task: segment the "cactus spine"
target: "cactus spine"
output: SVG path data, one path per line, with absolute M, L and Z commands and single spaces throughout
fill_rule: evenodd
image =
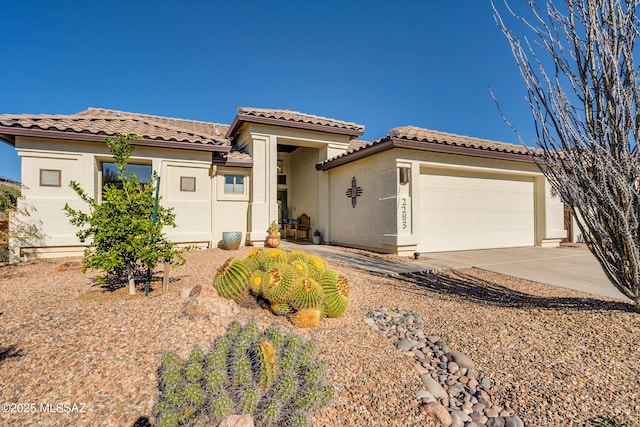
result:
M 273 267 L 267 271 L 262 289 L 263 295 L 272 303 L 288 302 L 292 292 L 295 278 L 295 273 L 292 267 L 283 264 L 277 267 Z
M 237 302 L 242 301 L 248 291 L 249 281 L 249 269 L 245 263 L 240 260 L 229 258 L 224 265 L 219 268 L 215 277 L 214 278 L 214 286 L 218 293 L 226 298 L 233 299 Z
M 324 291 L 324 308 L 325 314 L 329 317 L 337 317 L 343 314 L 346 310 L 348 305 L 349 287 L 347 280 L 343 275 L 333 270 L 329 270 L 323 274 L 320 283 Z
M 290 302 L 291 306 L 298 310 L 317 308 L 321 306 L 324 294 L 323 289 L 317 281 L 310 277 L 301 277 L 296 280 Z
M 217 425 L 231 414 L 252 414 L 258 426 L 303 426 L 309 424 L 309 412 L 321 408 L 333 398 L 333 388 L 324 384 L 324 367 L 316 358 L 316 344 L 312 341 L 303 341 L 293 335 L 283 335 L 278 326 L 270 326 L 261 334 L 255 322 L 250 321 L 243 327 L 235 321 L 228 326 L 226 334 L 217 339 L 208 354 L 199 348 L 194 348 L 185 362 L 173 353 L 165 353 L 160 360 L 160 398 L 152 410 L 159 426 L 202 425 Z

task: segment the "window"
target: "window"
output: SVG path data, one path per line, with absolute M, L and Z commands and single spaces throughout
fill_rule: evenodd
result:
M 180 179 L 180 191 L 187 192 L 195 192 L 196 190 L 196 179 L 195 177 L 191 177 L 181 176 Z
M 61 187 L 61 170 L 40 169 L 40 186 L 47 187 Z
M 241 195 L 245 194 L 245 175 L 224 175 L 224 194 L 236 194 Z
M 118 171 L 114 162 L 102 162 L 102 188 L 104 189 L 106 185 L 111 184 L 120 187 L 122 185 L 118 177 Z M 126 170 L 126 174 L 129 178 L 133 172 L 141 184 L 146 184 L 150 181 L 152 174 L 152 165 L 134 164 L 128 164 Z

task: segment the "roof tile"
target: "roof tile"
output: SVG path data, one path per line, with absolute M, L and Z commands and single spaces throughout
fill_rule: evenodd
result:
M 324 117 L 297 112 L 296 111 L 272 109 L 254 108 L 242 107 L 238 109 L 238 115 L 243 115 L 268 118 L 272 118 L 281 120 L 318 125 L 351 130 L 359 132 L 364 132 L 364 126 L 351 122 L 347 122 Z
M 140 114 L 104 109 L 90 108 L 75 114 L 69 115 L 34 115 L 24 114 L 14 115 L 10 114 L 0 115 L 0 126 L 82 133 L 110 136 L 119 133 L 140 135 L 143 139 L 227 146 L 231 145 L 230 141 L 224 136 L 228 129 L 228 125 L 190 120 Z

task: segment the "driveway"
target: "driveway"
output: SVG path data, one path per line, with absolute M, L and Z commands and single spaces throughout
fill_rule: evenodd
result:
M 406 273 L 475 267 L 498 273 L 546 284 L 628 301 L 630 301 L 612 285 L 591 253 L 584 246 L 553 248 L 531 247 L 431 253 L 422 253 L 418 260 L 408 258 L 404 261 L 394 260 L 383 260 L 354 253 L 341 251 L 329 245 L 304 245 L 303 249 L 321 256 L 378 274 L 393 275 Z M 283 241 L 282 247 L 288 249 L 301 248 L 299 243 Z
M 584 247 L 567 247 L 555 248 L 528 247 L 520 248 L 495 249 L 433 253 L 423 253 L 420 259 L 427 258 L 422 262 L 452 268 L 475 267 L 494 272 L 551 285 L 629 301 L 626 297 L 613 286 L 592 254 Z

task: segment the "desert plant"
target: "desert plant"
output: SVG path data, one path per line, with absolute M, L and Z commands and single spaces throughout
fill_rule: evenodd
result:
M 227 298 L 232 299 L 238 302 L 242 301 L 249 289 L 249 282 L 250 272 L 245 263 L 238 259 L 233 258 L 229 258 L 217 271 L 216 275 L 213 282 L 214 287 L 219 294 Z
M 262 286 L 262 294 L 272 303 L 278 303 L 287 302 L 292 295 L 295 277 L 295 271 L 288 265 L 283 264 L 277 267 L 271 268 L 266 272 L 264 282 Z
M 64 209 L 72 225 L 81 229 L 75 234 L 81 242 L 91 240 L 89 247 L 84 251 L 83 271 L 92 268 L 100 269 L 105 273 L 98 278 L 104 280 L 110 277 L 120 278 L 124 273 L 128 280 L 131 292 L 135 293 L 135 276 L 150 272 L 160 260 L 175 260 L 182 264 L 184 260 L 181 255 L 183 251 L 167 239 L 162 231 L 163 227 L 175 227 L 175 217 L 172 210 L 159 205 L 156 210 L 155 197 L 157 175 L 154 171 L 152 179 L 145 185 L 141 184 L 134 173 L 127 175 L 127 160 L 135 151 L 130 142 L 138 136 L 117 134 L 116 138 L 105 138 L 105 142 L 115 160 L 115 165 L 118 171 L 118 183 L 106 185 L 101 202 L 90 197 L 77 182 L 73 181 L 69 185 L 89 208 L 89 212 L 73 209 L 67 203 Z
M 338 317 L 346 311 L 349 300 L 349 286 L 346 277 L 335 271 L 331 270 L 325 272 L 320 279 L 320 284 L 324 291 L 324 312 L 329 317 Z
M 549 1 L 544 6 L 529 0 L 527 15 L 517 15 L 510 7 L 504 15 L 516 18 L 513 22 L 533 36 L 520 38 L 509 28 L 494 5 L 494 16 L 510 46 L 526 89 L 526 100 L 530 108 L 536 133 L 536 143 L 542 149 L 531 153 L 555 191 L 573 214 L 590 250 L 615 288 L 630 299 L 640 312 L 640 252 L 638 244 L 640 237 L 640 174 L 638 143 L 640 137 L 640 68 L 638 62 L 637 42 L 640 35 L 639 0 L 625 0 Z
M 288 252 L 278 249 L 256 249 L 251 251 L 245 259 L 230 258 L 218 271 L 214 280 L 214 285 L 221 295 L 235 300 L 238 304 L 250 308 L 255 308 L 261 305 L 269 307 L 274 314 L 281 316 L 288 316 L 297 327 L 316 327 L 321 319 L 328 317 L 338 317 L 347 310 L 349 299 L 349 285 L 347 279 L 339 273 L 329 268 L 327 262 L 320 256 L 308 254 L 299 250 Z M 238 274 L 235 270 L 237 265 L 242 272 Z M 301 313 L 296 313 L 303 310 L 308 310 Z M 248 277 L 244 267 L 248 270 Z
M 291 306 L 297 310 L 313 308 L 319 308 L 323 301 L 324 293 L 323 289 L 317 281 L 310 277 L 300 277 L 295 282 L 290 302 Z
M 304 341 L 293 335 L 286 335 L 275 325 L 270 326 L 261 334 L 255 322 L 250 321 L 243 327 L 235 321 L 228 326 L 225 334 L 216 340 L 208 354 L 196 347 L 185 362 L 174 353 L 168 352 L 162 356 L 159 371 L 159 397 L 153 411 L 159 426 L 216 425 L 231 414 L 251 414 L 257 426 L 308 426 L 310 413 L 330 403 L 334 393 L 332 387 L 324 383 L 324 366 L 316 358 L 316 344 L 312 341 Z

